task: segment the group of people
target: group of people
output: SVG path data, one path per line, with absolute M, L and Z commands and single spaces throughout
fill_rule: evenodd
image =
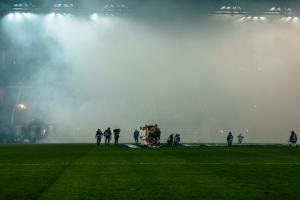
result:
M 174 134 L 170 134 L 167 140 L 167 145 L 170 146 L 176 146 L 180 144 L 180 134 L 175 134 L 175 137 Z
M 141 144 L 145 146 L 150 147 L 158 146 L 160 143 L 160 141 L 161 131 L 157 124 L 153 125 L 145 125 L 144 127 L 140 127 L 140 128 L 139 132 L 136 128 L 133 134 L 134 139 L 136 144 L 140 143 L 139 142 L 139 138 L 141 140 Z
M 233 140 L 233 136 L 231 132 L 230 131 L 227 137 L 227 140 L 228 146 L 232 146 Z M 237 136 L 238 140 L 238 144 L 242 144 L 244 137 L 241 133 Z
M 109 146 L 110 145 L 110 141 L 112 137 L 111 138 L 112 134 L 111 129 L 109 126 L 103 133 L 99 128 L 96 132 L 95 138 L 97 139 L 97 143 L 98 147 L 101 143 L 102 136 L 103 137 L 105 138 L 105 146 Z M 117 128 L 119 129 L 113 129 L 114 139 L 114 145 L 118 145 L 118 139 L 119 141 L 120 133 L 121 129 Z
M 232 146 L 233 140 L 233 136 L 231 132 L 230 131 L 227 137 L 227 142 L 229 147 Z M 244 137 L 241 133 L 237 136 L 238 140 L 238 144 L 242 144 Z
M 160 141 L 161 131 L 158 126 L 157 124 L 153 125 L 145 125 L 144 127 L 140 127 L 140 130 L 135 129 L 133 136 L 136 144 L 139 144 L 139 139 L 141 140 L 141 144 L 148 147 L 153 147 L 158 146 L 160 145 Z M 103 133 L 99 128 L 96 132 L 95 138 L 97 139 L 97 145 L 101 144 L 102 137 L 106 138 L 105 139 L 105 146 L 109 146 L 110 145 L 110 141 L 112 138 L 112 133 L 114 137 L 114 145 L 118 145 L 121 129 L 119 128 L 115 129 L 114 128 L 112 132 L 110 127 L 108 127 Z M 180 134 L 170 134 L 167 140 L 167 145 L 170 146 L 176 146 L 180 144 Z M 293 129 L 289 138 L 289 142 L 292 147 L 296 146 L 297 140 L 297 135 L 296 133 Z M 231 132 L 229 132 L 226 139 L 227 139 L 227 143 L 229 147 L 231 147 L 233 142 L 233 136 Z M 241 133 L 237 136 L 238 142 L 238 144 L 242 144 L 244 137 Z
M 297 141 L 297 135 L 295 131 L 293 130 L 292 129 L 291 134 L 289 138 L 289 142 L 291 147 L 298 146 L 296 145 Z M 231 132 L 229 132 L 227 138 L 227 143 L 229 147 L 231 147 L 233 142 L 233 136 Z M 244 138 L 244 137 L 241 133 L 237 136 L 238 140 L 238 144 L 242 144 L 242 142 Z

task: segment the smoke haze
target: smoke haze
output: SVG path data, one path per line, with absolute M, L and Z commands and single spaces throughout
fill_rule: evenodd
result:
M 276 17 L 256 21 L 243 19 L 239 16 L 210 16 L 189 22 L 184 20 L 176 22 L 160 22 L 133 19 L 128 17 L 90 16 L 92 18 L 69 15 L 39 15 L 13 16 L 9 14 L 2 19 L 2 29 L 10 51 L 18 55 L 18 59 L 28 63 L 29 76 L 23 78 L 34 88 L 28 94 L 33 111 L 47 118 L 47 122 L 55 124 L 56 132 L 48 138 L 48 142 L 92 142 L 96 129 L 121 128 L 120 142 L 134 141 L 132 136 L 134 129 L 146 124 L 157 124 L 161 127 L 163 141 L 171 133 L 181 133 L 183 142 L 224 142 L 227 131 L 232 131 L 235 136 L 239 133 L 244 133 L 246 142 L 275 142 L 286 143 L 290 129 L 300 130 L 300 106 L 299 80 L 300 23 Z

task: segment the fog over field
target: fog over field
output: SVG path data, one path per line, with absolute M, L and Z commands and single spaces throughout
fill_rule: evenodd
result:
M 182 142 L 224 142 L 228 131 L 233 131 L 235 141 L 238 133 L 245 134 L 245 142 L 275 142 L 286 143 L 291 129 L 300 132 L 300 98 L 299 87 L 300 61 L 299 57 L 300 47 L 300 22 L 296 19 L 273 17 L 250 19 L 240 16 L 230 16 L 212 15 L 192 20 L 166 20 L 162 22 L 132 17 L 102 16 L 96 14 L 89 16 L 54 14 L 40 15 L 28 14 L 8 14 L 2 18 L 2 30 L 10 51 L 16 53 L 20 60 L 30 64 L 30 76 L 26 77 L 27 83 L 35 88 L 28 95 L 29 103 L 38 107 L 38 112 L 47 118 L 47 122 L 55 124 L 56 132 L 48 138 L 48 142 L 90 142 L 94 140 L 94 135 L 97 128 L 103 130 L 108 127 L 122 128 L 120 142 L 133 141 L 132 134 L 134 129 L 146 124 L 158 124 L 162 130 L 162 140 L 164 141 L 169 133 L 181 133 Z

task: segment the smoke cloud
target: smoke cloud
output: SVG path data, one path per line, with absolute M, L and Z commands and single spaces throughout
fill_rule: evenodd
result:
M 299 130 L 300 108 L 299 78 L 300 64 L 298 53 L 300 49 L 300 24 L 296 21 L 289 21 L 276 17 L 260 20 L 241 19 L 241 16 L 208 16 L 189 22 L 184 20 L 177 22 L 158 22 L 122 17 L 96 16 L 86 17 L 58 14 L 38 15 L 28 14 L 20 16 L 9 14 L 2 19 L 3 33 L 9 45 L 9 51 L 16 54 L 19 60 L 26 63 L 24 77 L 19 77 L 34 87 L 26 93 L 33 112 L 47 119 L 47 122 L 55 124 L 56 132 L 48 138 L 48 142 L 92 142 L 96 129 L 121 128 L 120 142 L 134 141 L 132 136 L 134 129 L 146 124 L 158 124 L 162 130 L 162 141 L 171 133 L 180 133 L 184 142 L 225 142 L 226 131 L 232 131 L 235 136 L 239 133 L 244 133 L 246 142 L 275 142 L 286 143 L 290 129 Z

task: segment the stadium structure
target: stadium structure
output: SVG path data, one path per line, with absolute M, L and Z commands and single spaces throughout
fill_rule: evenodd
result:
M 126 18 L 144 19 L 151 20 L 175 20 L 178 16 L 192 19 L 196 16 L 221 15 L 236 16 L 241 16 L 241 20 L 264 20 L 268 16 L 276 16 L 284 18 L 287 21 L 298 21 L 298 16 L 300 16 L 300 1 L 296 0 L 203 0 L 168 0 L 164 1 L 158 0 L 4 0 L 0 2 L 0 15 L 2 19 L 7 16 L 17 18 L 28 17 L 32 14 L 55 15 L 77 15 L 87 19 L 97 18 L 97 16 L 118 16 Z M 42 139 L 55 130 L 55 125 L 48 122 L 47 117 L 38 111 L 42 108 L 27 94 L 33 92 L 36 86 L 29 83 L 32 73 L 37 65 L 30 58 L 16 59 L 15 52 L 10 51 L 9 45 L 3 35 L 0 34 L 0 136 L 0 142 L 19 142 L 29 141 L 33 142 Z

